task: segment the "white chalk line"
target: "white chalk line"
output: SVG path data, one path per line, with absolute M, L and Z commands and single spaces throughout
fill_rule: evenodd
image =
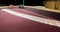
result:
M 9 9 L 1 9 L 2 11 L 12 14 L 16 16 L 25 18 L 31 20 L 42 23 L 55 26 L 60 27 L 60 21 L 47 19 L 39 17 L 26 14 L 13 11 Z

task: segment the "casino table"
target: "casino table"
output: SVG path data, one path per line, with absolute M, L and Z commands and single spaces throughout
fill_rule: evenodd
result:
M 56 25 L 53 23 L 52 22 L 54 22 L 54 21 L 58 23 L 60 23 L 60 21 L 56 20 L 49 17 L 47 17 L 41 14 L 42 15 L 39 14 L 31 11 L 32 10 L 22 9 L 22 8 L 13 8 L 13 9 L 9 9 L 9 8 L 2 8 L 2 9 L 0 9 L 0 32 L 60 32 L 60 26 L 59 25 Z M 51 22 L 49 25 L 49 22 Z M 37 18 L 37 20 L 35 18 Z M 43 22 L 45 22 L 44 24 Z M 46 24 L 48 22 L 48 24 Z M 21 16 L 21 15 L 23 15 Z M 40 18 L 42 18 L 40 19 Z M 40 20 L 38 21 L 38 20 Z M 33 19 L 32 19 L 33 18 Z M 46 19 L 46 20 L 45 20 Z M 41 21 L 42 21 L 42 22 Z M 47 22 L 46 21 L 47 21 Z M 48 22 L 49 21 L 49 22 Z M 52 23 L 52 24 L 51 23 Z M 51 24 L 51 25 L 50 24 Z M 53 24 L 53 25 L 52 25 Z

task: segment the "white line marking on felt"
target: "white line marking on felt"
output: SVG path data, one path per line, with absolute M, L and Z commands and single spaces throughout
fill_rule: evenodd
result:
M 39 17 L 30 15 L 17 12 L 7 9 L 1 9 L 2 11 L 12 14 L 16 16 L 25 18 L 31 20 L 42 23 L 55 26 L 60 27 L 60 21 L 52 20 Z

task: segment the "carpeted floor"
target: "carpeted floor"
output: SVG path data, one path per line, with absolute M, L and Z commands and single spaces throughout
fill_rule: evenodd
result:
M 40 9 L 36 9 L 27 7 L 25 7 L 26 10 L 37 13 L 41 15 L 43 15 L 47 17 L 52 18 L 56 20 L 59 20 L 60 22 L 60 13 L 53 12 L 41 10 Z
M 0 32 L 60 32 L 60 27 L 53 26 L 41 23 L 32 21 L 33 20 L 24 19 L 26 18 L 18 17 L 16 16 L 5 12 L 1 10 L 0 11 Z M 14 10 L 14 11 L 26 14 L 32 15 L 40 17 L 44 18 L 43 17 L 45 16 L 40 15 L 30 11 L 22 9 L 14 8 L 16 9 L 12 9 L 10 10 Z

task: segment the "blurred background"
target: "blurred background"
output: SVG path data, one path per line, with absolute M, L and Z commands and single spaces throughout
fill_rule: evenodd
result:
M 22 5 L 23 4 L 23 0 L 0 0 L 0 4 L 4 4 L 8 5 L 11 4 L 18 5 Z M 25 0 L 25 5 L 35 6 L 38 5 L 42 5 L 42 4 L 44 0 Z
M 29 6 L 43 6 L 47 8 L 53 9 L 60 10 L 60 1 L 58 0 L 24 0 L 24 5 Z M 23 0 L 0 0 L 0 6 L 4 6 L 7 5 L 5 6 L 12 5 L 22 5 L 23 4 Z

